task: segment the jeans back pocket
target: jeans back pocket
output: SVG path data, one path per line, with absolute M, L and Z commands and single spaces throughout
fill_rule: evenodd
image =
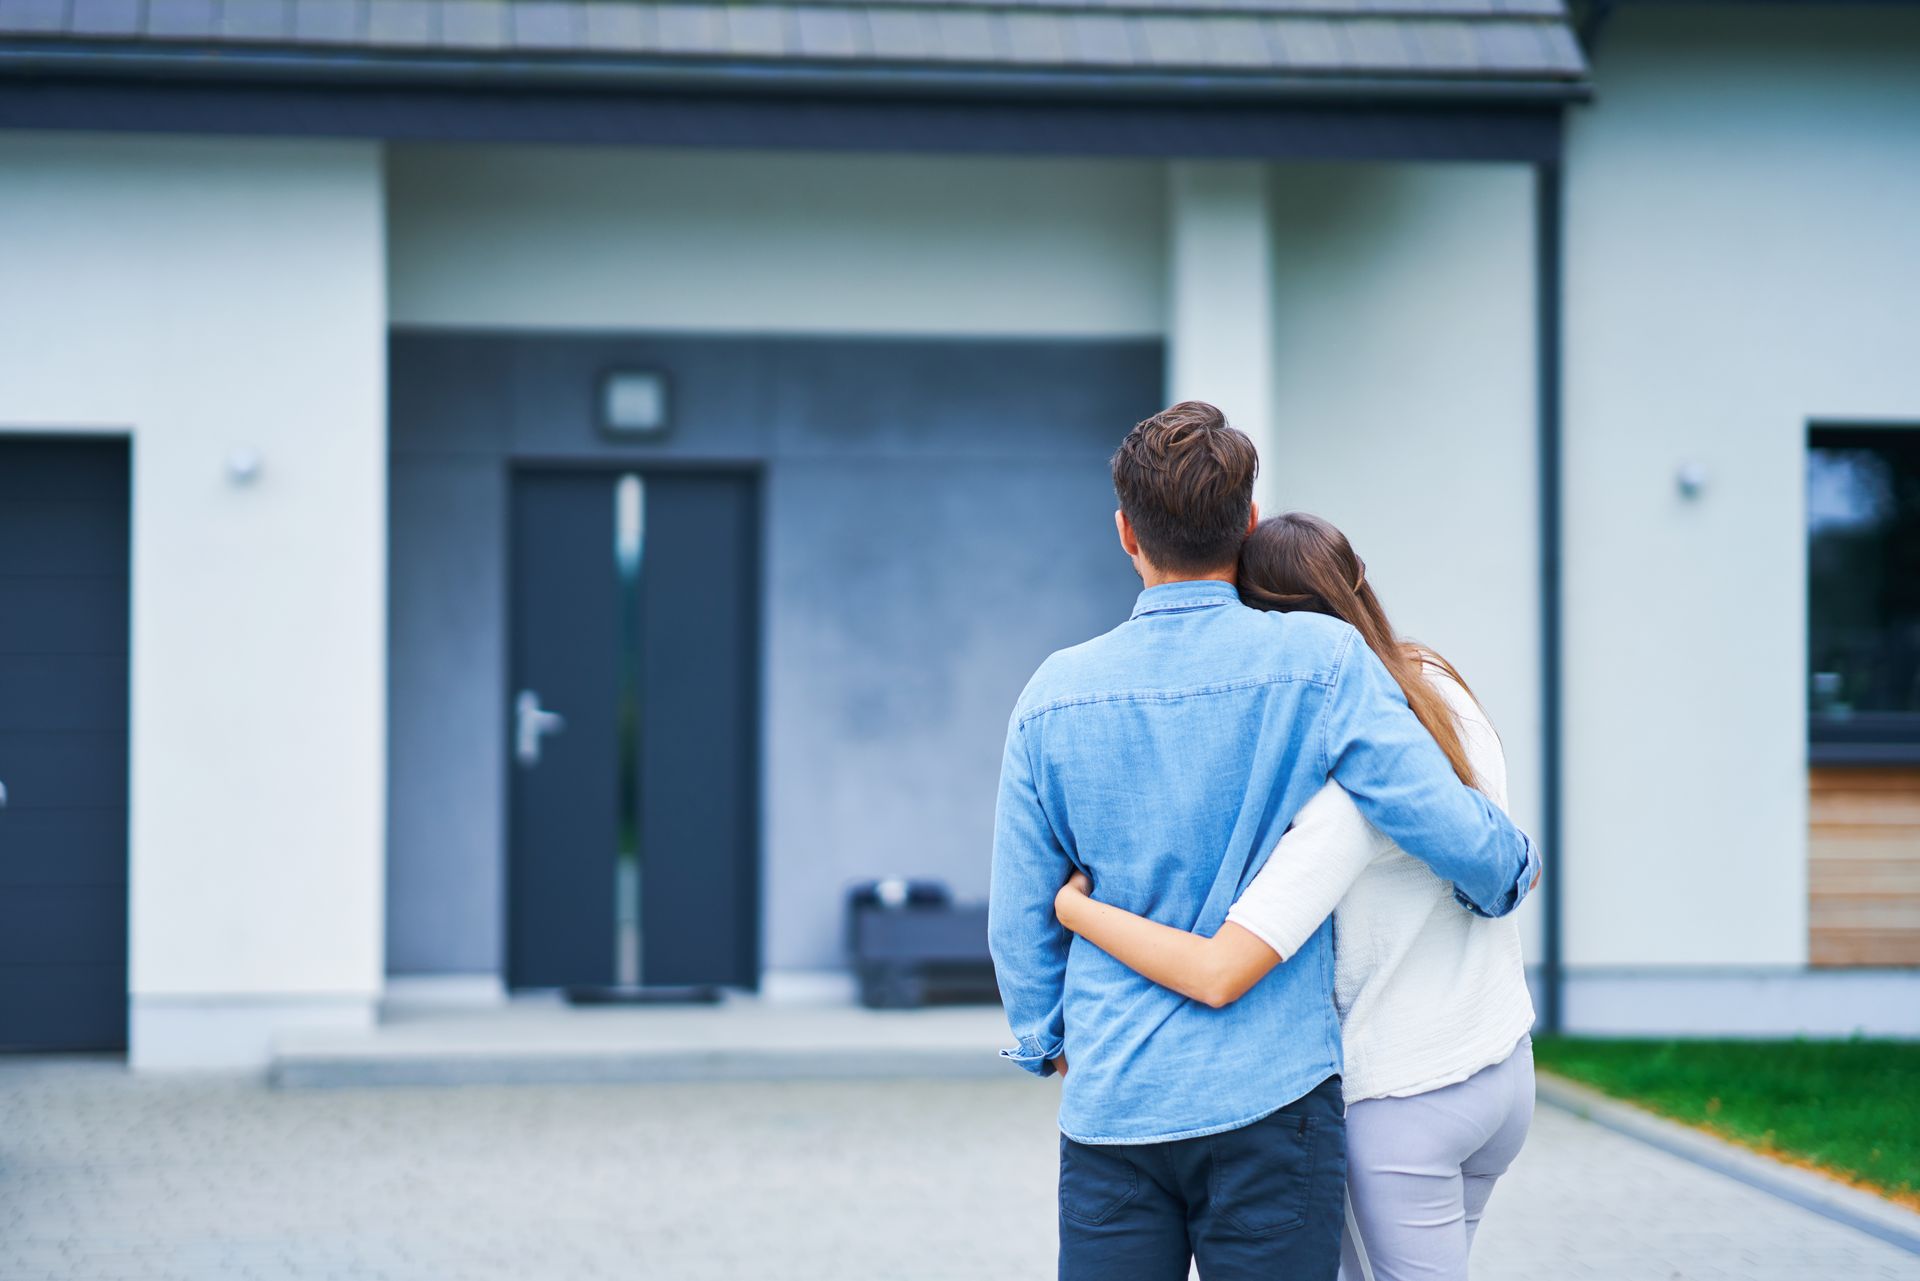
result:
M 1216 1213 L 1248 1236 L 1264 1237 L 1295 1229 L 1305 1222 L 1316 1165 L 1322 1125 L 1319 1117 L 1279 1113 L 1249 1126 L 1210 1137 L 1210 1193 Z
M 1059 1189 L 1059 1205 L 1062 1215 L 1085 1226 L 1099 1226 L 1111 1218 L 1135 1198 L 1138 1192 L 1138 1173 L 1120 1147 L 1078 1144 L 1062 1135 L 1061 1139 Z

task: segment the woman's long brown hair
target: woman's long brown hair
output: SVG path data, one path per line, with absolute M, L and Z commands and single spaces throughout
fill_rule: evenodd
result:
M 1242 546 L 1237 580 L 1242 599 L 1252 607 L 1280 611 L 1310 611 L 1332 616 L 1353 625 L 1399 685 L 1412 711 L 1442 750 L 1458 777 L 1469 786 L 1479 787 L 1450 707 L 1421 669 L 1430 662 L 1466 688 L 1457 671 L 1440 656 L 1397 635 L 1366 578 L 1364 565 L 1338 527 L 1316 516 L 1295 511 L 1261 521 Z

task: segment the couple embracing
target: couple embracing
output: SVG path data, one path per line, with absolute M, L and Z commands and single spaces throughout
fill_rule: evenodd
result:
M 1130 619 L 1109 633 L 1049 657 L 1023 692 L 1009 725 L 996 822 L 989 929 L 998 979 L 1018 1046 L 1005 1054 L 1039 1076 L 1061 1073 L 1060 1277 L 1181 1281 L 1195 1262 L 1204 1281 L 1465 1280 L 1470 1242 L 1494 1184 L 1522 1145 L 1533 1108 L 1531 1010 L 1512 911 L 1539 880 L 1538 853 L 1505 816 L 1505 768 L 1498 738 L 1457 671 L 1393 633 L 1359 559 L 1335 527 L 1302 513 L 1260 521 L 1252 500 L 1256 450 L 1212 405 L 1187 401 L 1136 425 L 1112 460 L 1119 539 L 1145 585 Z

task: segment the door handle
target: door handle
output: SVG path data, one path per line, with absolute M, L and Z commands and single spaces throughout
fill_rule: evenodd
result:
M 542 754 L 542 742 L 547 735 L 558 733 L 565 729 L 565 720 L 562 715 L 542 708 L 537 691 L 522 689 L 515 698 L 515 759 L 522 768 L 531 768 L 539 764 Z

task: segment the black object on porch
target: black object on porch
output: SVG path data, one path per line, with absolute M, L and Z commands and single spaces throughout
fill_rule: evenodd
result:
M 955 905 L 945 884 L 933 881 L 886 880 L 859 884 L 848 894 L 849 936 L 862 1005 L 875 1009 L 913 1008 L 933 1004 L 992 1003 L 1000 1000 L 988 947 L 986 905 Z

